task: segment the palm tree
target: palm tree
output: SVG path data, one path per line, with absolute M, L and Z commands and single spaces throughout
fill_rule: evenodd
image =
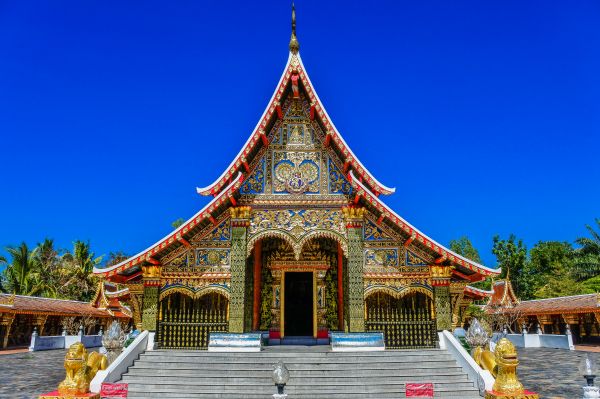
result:
M 95 255 L 90 249 L 90 244 L 79 240 L 74 242 L 73 254 L 68 252 L 63 256 L 63 263 L 67 270 L 69 277 L 63 287 L 69 292 L 69 296 L 81 300 L 91 300 L 96 290 L 97 280 L 93 275 L 93 268 L 100 264 L 102 257 L 95 257 Z
M 58 295 L 58 290 L 60 286 L 60 282 L 61 276 L 59 271 L 60 267 L 60 260 L 58 251 L 54 247 L 54 240 L 47 238 L 42 243 L 38 243 L 36 254 L 36 267 L 32 274 L 32 279 L 38 282 L 37 285 L 42 296 L 56 298 Z
M 574 264 L 575 274 L 582 280 L 591 278 L 598 275 L 600 272 L 600 233 L 594 230 L 592 226 L 586 224 L 586 227 L 592 238 L 586 237 L 581 237 L 575 240 L 576 243 L 581 246 L 576 251 L 575 263 Z M 595 221 L 600 231 L 600 219 L 596 217 Z
M 34 280 L 32 273 L 35 272 L 37 260 L 36 261 L 37 248 L 31 251 L 25 242 L 22 242 L 20 246 L 16 247 L 7 247 L 6 250 L 10 255 L 12 259 L 4 271 L 4 276 L 7 283 L 7 289 L 14 294 L 27 295 L 33 295 L 39 291 L 39 281 Z
M 6 290 L 3 285 L 4 279 L 4 273 L 1 273 L 0 276 L 0 293 L 2 293 L 6 292 Z M 2 265 L 6 265 L 7 263 L 7 261 L 5 257 L 0 255 L 0 266 Z

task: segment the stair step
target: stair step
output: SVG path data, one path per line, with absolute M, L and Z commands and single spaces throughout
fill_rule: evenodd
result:
M 414 364 L 411 368 L 399 369 L 362 368 L 357 370 L 355 364 L 345 370 L 340 370 L 336 369 L 326 370 L 315 365 L 308 366 L 304 368 L 288 368 L 294 377 L 318 377 L 322 376 L 331 377 L 344 377 L 348 376 L 350 371 L 355 372 L 361 376 L 396 377 L 424 375 L 429 376 L 464 376 L 462 369 L 458 366 L 443 368 L 414 369 Z M 127 375 L 132 376 L 149 376 L 198 377 L 202 376 L 207 377 L 215 377 L 226 376 L 234 372 L 237 377 L 252 377 L 266 372 L 270 378 L 272 367 L 250 369 L 246 368 L 232 369 L 227 367 L 199 369 L 190 367 L 185 369 L 174 369 L 162 368 L 161 369 L 132 367 L 129 371 Z
M 438 384 L 443 384 L 459 382 L 467 382 L 472 385 L 465 375 L 452 376 L 450 379 L 448 376 L 411 376 L 396 378 L 367 376 L 369 377 L 354 376 L 350 375 L 346 377 L 299 377 L 291 375 L 288 385 L 293 386 L 310 386 L 314 387 L 323 385 L 327 386 L 332 385 L 343 385 L 347 386 L 362 385 L 403 385 L 407 382 L 432 382 Z M 187 377 L 155 376 L 143 376 L 127 375 L 123 377 L 123 381 L 129 383 L 134 383 L 160 385 L 180 384 L 189 386 L 204 385 L 215 383 L 215 377 L 197 377 L 191 378 Z M 271 384 L 271 377 L 270 373 L 262 373 L 252 377 L 224 376 L 218 377 L 218 383 L 226 385 L 243 385 L 250 386 L 255 385 L 262 386 Z
M 273 365 L 281 359 L 290 371 L 290 378 L 285 391 L 295 399 L 315 399 L 400 398 L 405 397 L 405 384 L 411 382 L 433 382 L 436 398 L 471 399 L 479 398 L 477 389 L 464 371 L 447 351 L 439 349 L 407 350 L 374 352 L 331 352 L 321 348 L 295 348 L 291 350 L 270 347 L 265 351 L 253 353 L 221 353 L 186 350 L 168 350 L 148 351 L 140 357 L 121 379 L 129 385 L 129 397 L 150 399 L 191 398 L 207 398 L 252 399 L 270 397 L 275 391 L 271 376 Z

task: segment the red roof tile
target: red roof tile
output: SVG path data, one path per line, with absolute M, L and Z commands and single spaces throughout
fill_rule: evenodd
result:
M 44 314 L 54 314 L 68 316 L 77 316 L 88 315 L 98 317 L 112 317 L 107 311 L 95 308 L 90 303 L 77 301 L 27 296 L 4 294 L 0 294 L 0 312 L 35 314 L 39 313 Z
M 600 311 L 598 294 L 585 294 L 583 295 L 560 297 L 536 300 L 523 301 L 513 308 L 524 315 L 547 314 L 574 313 L 586 313 Z

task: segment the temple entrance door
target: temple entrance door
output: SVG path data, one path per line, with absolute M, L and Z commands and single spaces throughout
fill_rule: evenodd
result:
M 314 332 L 314 279 L 313 272 L 286 272 L 284 276 L 285 281 L 284 292 L 284 328 L 282 332 L 287 336 L 313 336 Z

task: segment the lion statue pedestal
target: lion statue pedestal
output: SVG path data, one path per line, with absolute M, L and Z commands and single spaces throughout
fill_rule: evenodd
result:
M 84 346 L 81 342 L 77 342 L 70 346 L 65 357 L 64 365 L 66 373 L 66 378 L 59 384 L 58 390 L 48 393 L 39 396 L 39 399 L 100 399 L 100 394 L 89 393 L 90 383 L 98 371 L 106 369 L 108 365 L 107 357 L 96 352 L 89 354 Z

